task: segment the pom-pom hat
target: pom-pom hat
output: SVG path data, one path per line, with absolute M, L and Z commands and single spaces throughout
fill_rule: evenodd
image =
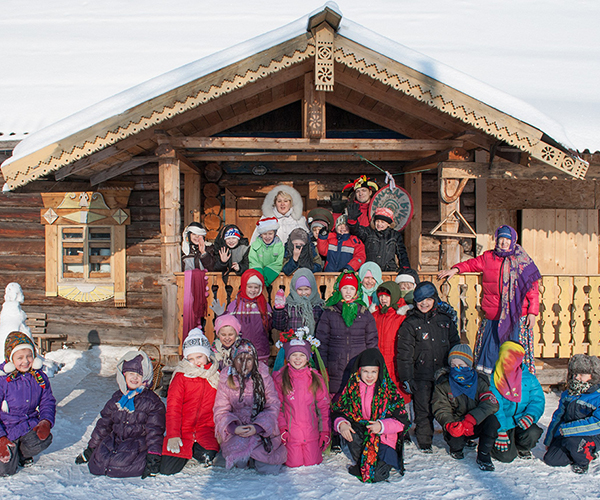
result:
M 12 332 L 6 337 L 4 353 L 6 363 L 3 370 L 7 373 L 10 373 L 16 370 L 16 367 L 12 361 L 15 352 L 24 349 L 28 349 L 32 351 L 34 358 L 32 368 L 37 369 L 42 368 L 42 360 L 36 356 L 36 350 L 35 345 L 31 339 L 25 334 L 19 331 Z
M 377 208 L 373 217 L 374 220 L 381 220 L 387 222 L 388 224 L 392 224 L 393 220 L 394 214 L 391 209 L 384 207 L 381 207 Z
M 465 362 L 469 368 L 473 366 L 474 359 L 472 351 L 469 345 L 465 344 L 460 344 L 453 347 L 448 356 L 448 364 L 450 364 L 453 359 L 459 359 Z

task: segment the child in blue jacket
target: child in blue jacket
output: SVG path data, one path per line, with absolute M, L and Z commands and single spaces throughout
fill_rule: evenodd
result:
M 573 355 L 569 362 L 567 384 L 567 390 L 563 392 L 557 409 L 554 413 L 546 435 L 545 443 L 547 451 L 544 457 L 545 463 L 551 466 L 566 466 L 570 464 L 574 472 L 580 474 L 587 473 L 590 461 L 594 458 L 600 442 L 600 360 L 595 356 L 590 356 L 583 354 Z

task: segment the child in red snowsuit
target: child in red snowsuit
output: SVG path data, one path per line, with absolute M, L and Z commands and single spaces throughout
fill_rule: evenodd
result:
M 168 390 L 166 421 L 166 435 L 163 445 L 161 468 L 160 472 L 167 475 L 174 474 L 181 471 L 190 458 L 194 458 L 205 465 L 210 466 L 219 449 L 215 434 L 215 426 L 213 418 L 213 409 L 219 377 L 218 364 L 212 362 L 210 344 L 200 329 L 196 328 L 191 331 L 183 344 L 184 359 L 180 361 L 176 368 Z
M 287 467 L 294 467 L 315 465 L 322 463 L 322 453 L 329 443 L 330 437 L 329 406 L 330 402 L 328 390 L 322 376 L 314 369 L 309 366 L 312 336 L 302 339 L 305 328 L 296 331 L 296 336 L 283 344 L 287 364 L 273 375 L 276 390 L 282 403 L 278 419 L 278 423 L 283 441 L 287 450 Z

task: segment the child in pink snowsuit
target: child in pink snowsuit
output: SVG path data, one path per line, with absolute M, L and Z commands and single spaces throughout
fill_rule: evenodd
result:
M 329 407 L 330 401 L 328 390 L 322 376 L 314 369 L 309 366 L 312 346 L 310 340 L 315 340 L 311 336 L 306 339 L 297 338 L 305 333 L 301 330 L 301 334 L 284 343 L 283 346 L 287 363 L 283 368 L 273 374 L 274 383 L 280 400 L 282 404 L 278 419 L 278 424 L 281 431 L 282 439 L 287 449 L 287 467 L 294 467 L 316 465 L 322 463 L 322 453 L 329 443 L 330 439 Z

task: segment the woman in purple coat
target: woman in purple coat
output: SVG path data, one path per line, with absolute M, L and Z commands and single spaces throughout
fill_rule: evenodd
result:
M 256 351 L 251 342 L 241 339 L 238 344 L 233 356 L 233 365 L 221 373 L 213 410 L 216 436 L 228 469 L 233 467 L 246 468 L 253 465 L 259 474 L 278 474 L 287 457 L 287 451 L 281 440 L 278 419 L 281 405 L 272 379 L 265 364 L 259 363 Z
M 362 299 L 361 285 L 356 272 L 345 270 L 339 276 L 336 282 L 334 294 L 326 301 L 326 307 L 316 328 L 316 336 L 321 342 L 319 351 L 329 375 L 329 390 L 335 401 L 347 383 L 353 366 L 355 357 L 368 348 L 378 348 L 378 335 L 375 320 Z
M 19 332 L 10 332 L 5 341 L 5 363 L 0 367 L 4 372 L 0 378 L 0 399 L 1 403 L 0 420 L 0 476 L 14 475 L 19 465 L 24 467 L 33 464 L 33 457 L 47 448 L 52 442 L 51 428 L 54 424 L 56 409 L 56 403 L 47 377 L 40 369 L 42 365 L 41 360 L 35 356 L 35 345 L 26 334 Z
M 154 476 L 159 472 L 165 426 L 165 406 L 158 396 L 148 388 L 152 384 L 153 372 L 152 364 L 146 353 L 139 351 L 130 351 L 123 356 L 117 365 L 117 380 L 119 389 L 106 404 L 96 425 L 86 450 L 76 458 L 76 463 L 80 464 L 88 462 L 90 472 L 95 475 L 106 475 L 112 477 L 143 477 Z

